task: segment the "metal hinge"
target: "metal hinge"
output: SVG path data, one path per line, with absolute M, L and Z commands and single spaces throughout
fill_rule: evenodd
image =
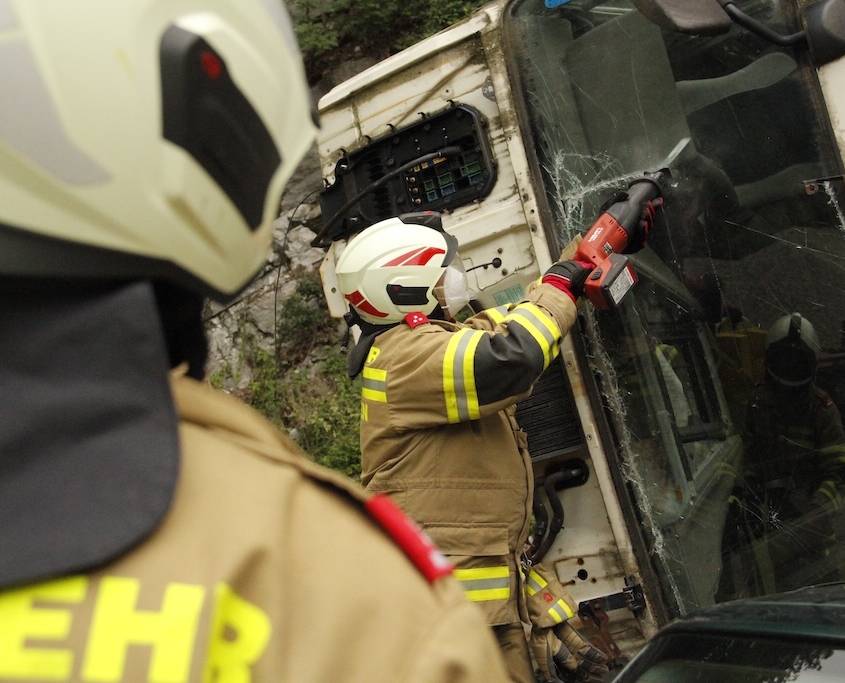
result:
M 645 608 L 645 599 L 641 584 L 634 584 L 632 585 L 626 585 L 623 591 L 609 595 L 590 599 L 579 604 L 579 610 L 585 606 L 590 606 L 594 608 L 600 607 L 606 612 L 618 609 L 627 608 L 636 614 L 640 610 Z
M 641 585 L 633 583 L 633 577 L 627 577 L 625 588 L 620 592 L 580 602 L 578 608 L 578 614 L 582 621 L 594 627 L 598 634 L 591 640 L 608 655 L 610 667 L 623 665 L 626 661 L 607 627 L 608 619 L 607 612 L 625 608 L 630 610 L 635 614 L 645 607 L 645 598 Z

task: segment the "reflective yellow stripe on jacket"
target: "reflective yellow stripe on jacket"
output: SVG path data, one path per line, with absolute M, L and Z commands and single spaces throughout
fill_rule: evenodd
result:
M 559 353 L 558 340 L 560 336 L 560 330 L 555 320 L 539 307 L 531 303 L 522 303 L 514 308 L 504 319 L 505 324 L 515 324 L 519 325 L 529 332 L 542 350 L 544 358 L 544 367 L 548 367 L 550 363 Z
M 446 348 L 443 364 L 443 386 L 448 422 L 453 423 L 481 418 L 480 406 L 475 376 L 476 358 L 480 360 L 479 367 L 484 367 L 484 360 L 492 357 L 488 331 L 464 328 L 453 334 Z M 531 303 L 524 303 L 515 307 L 506 315 L 495 308 L 484 312 L 494 322 L 524 330 L 536 344 L 542 357 L 543 367 L 537 367 L 537 375 L 559 354 L 560 331 L 554 319 L 541 308 Z M 494 371 L 492 364 L 487 370 Z
M 509 569 L 507 565 L 503 566 L 463 569 L 455 569 L 452 574 L 461 584 L 469 600 L 476 602 L 499 600 L 508 600 L 510 596 L 510 574 Z
M 448 422 L 454 423 L 476 419 L 480 417 L 479 403 L 475 385 L 474 366 L 474 352 L 486 332 L 464 328 L 453 334 L 447 346 L 443 363 L 443 382 Z
M 575 613 L 561 597 L 549 607 L 548 613 L 556 623 L 560 623 L 573 617 Z M 526 582 L 526 593 L 530 597 L 543 590 L 548 584 L 539 574 L 532 569 L 529 572 Z
M 365 366 L 362 372 L 362 398 L 376 402 L 387 403 L 386 383 L 387 377 L 387 371 L 383 369 L 379 369 Z
M 500 306 L 495 308 L 485 309 L 484 312 L 494 324 L 502 324 L 504 321 L 507 314 L 510 310 L 510 306 Z

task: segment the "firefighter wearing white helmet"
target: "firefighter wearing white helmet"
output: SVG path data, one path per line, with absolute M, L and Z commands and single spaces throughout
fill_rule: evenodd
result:
M 778 318 L 768 331 L 766 338 L 764 363 L 768 377 L 777 384 L 790 389 L 809 388 L 815 377 L 821 351 L 820 343 L 813 325 L 798 312 Z
M 442 302 L 449 310 L 445 312 L 451 317 L 468 303 L 471 296 L 462 262 L 457 256 L 457 239 L 439 228 L 412 222 L 414 220 L 437 221 L 435 214 L 407 214 L 402 218 L 396 217 L 385 220 L 364 231 L 355 241 L 355 246 L 346 250 L 339 259 L 336 270 L 342 291 L 362 320 L 373 325 L 381 325 L 400 322 L 406 314 L 417 311 L 431 312 Z
M 753 594 L 794 589 L 805 583 L 817 583 L 841 578 L 843 560 L 829 550 L 836 547 L 831 541 L 842 527 L 840 516 L 845 472 L 845 436 L 839 411 L 828 393 L 815 383 L 821 351 L 819 338 L 811 322 L 798 312 L 779 317 L 767 332 L 764 360 L 766 376 L 749 401 L 744 436 L 746 453 L 739 485 L 733 495 L 733 516 L 729 517 L 726 538 L 736 545 L 754 544 L 756 562 L 733 563 L 734 575 L 725 576 L 730 590 L 724 597 L 741 597 Z M 745 574 L 735 573 L 738 566 L 744 567 Z
M 282 188 L 312 143 L 315 131 L 303 69 L 286 11 L 277 0 L 0 0 L 0 471 L 0 631 L 3 637 L 0 680 L 140 680 L 407 681 L 502 681 L 497 649 L 479 614 L 464 598 L 443 557 L 391 503 L 311 464 L 291 442 L 251 409 L 202 383 L 206 344 L 200 313 L 204 295 L 224 302 L 244 287 L 265 261 Z
M 468 598 L 481 607 L 498 640 L 512 681 L 535 682 L 523 625 L 528 620 L 519 563 L 530 527 L 533 475 L 525 438 L 515 419 L 515 407 L 559 352 L 559 343 L 575 322 L 576 304 L 592 266 L 568 259 L 576 251 L 577 239 L 520 304 L 475 313 L 459 324 L 454 318 L 472 297 L 455 238 L 442 229 L 438 214 L 421 213 L 386 219 L 350 238 L 335 267 L 342 294 L 351 305 L 346 321 L 362 331 L 349 359 L 349 376 L 362 375 L 361 446 L 363 483 L 371 493 L 389 493 L 451 559 Z M 608 658 L 573 629 L 567 645 L 547 628 L 538 628 L 535 655 L 543 680 L 601 681 Z M 643 239 L 651 225 L 642 225 Z

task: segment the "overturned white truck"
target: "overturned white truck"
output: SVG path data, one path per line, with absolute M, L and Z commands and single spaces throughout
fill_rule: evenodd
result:
M 649 248 L 632 257 L 639 280 L 617 309 L 604 311 L 581 305 L 576 326 L 518 414 L 529 440 L 537 491 L 532 553 L 557 571 L 608 651 L 622 660 L 670 618 L 731 597 L 766 593 L 842 577 L 845 525 L 836 522 L 842 443 L 818 443 L 805 419 L 794 434 L 783 426 L 797 410 L 787 399 L 761 433 L 748 432 L 756 391 L 765 383 L 764 357 L 768 330 L 786 314 L 811 323 L 818 341 L 806 353 L 814 388 L 831 414 L 845 409 L 845 240 L 842 209 L 845 99 L 845 3 L 786 0 L 517 0 L 492 3 L 462 22 L 374 66 L 332 90 L 319 103 L 322 128 L 318 142 L 326 188 L 321 199 L 324 227 L 313 243 L 328 249 L 321 271 L 332 315 L 347 312 L 332 269 L 348 238 L 383 218 L 422 209 L 442 212 L 444 225 L 460 242 L 460 253 L 477 294 L 474 310 L 518 301 L 573 236 L 589 227 L 605 200 L 634 176 L 669 163 L 673 179 Z M 829 505 L 815 508 L 794 500 L 797 491 L 832 480 Z M 792 453 L 770 468 L 755 449 Z

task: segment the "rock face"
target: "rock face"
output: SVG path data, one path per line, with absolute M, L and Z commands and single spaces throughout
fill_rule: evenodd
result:
M 251 369 L 245 361 L 245 351 L 254 349 L 270 351 L 274 346 L 279 311 L 283 302 L 296 289 L 298 276 L 318 270 L 325 250 L 312 248 L 310 244 L 320 227 L 319 191 L 323 188 L 316 148 L 312 148 L 295 173 L 282 198 L 280 215 L 274 223 L 274 235 L 273 248 L 262 271 L 244 291 L 232 302 L 222 305 L 210 302 L 206 306 L 204 317 L 209 340 L 209 358 L 206 373 L 220 380 L 226 389 L 241 389 L 248 386 L 252 378 Z
M 274 344 L 279 312 L 286 298 L 296 290 L 298 276 L 318 270 L 325 252 L 311 247 L 310 243 L 322 227 L 319 194 L 324 187 L 316 144 L 303 160 L 286 188 L 281 200 L 280 215 L 274 224 L 274 244 L 264 268 L 238 298 L 226 305 L 207 304 L 204 315 L 209 341 L 208 375 L 216 377 L 226 389 L 242 389 L 248 386 L 252 378 L 251 369 L 245 359 L 248 350 L 272 351 Z M 315 102 L 333 87 L 376 63 L 372 58 L 357 58 L 345 61 L 313 87 L 311 97 Z M 341 320 L 339 324 L 339 337 L 346 328 Z

